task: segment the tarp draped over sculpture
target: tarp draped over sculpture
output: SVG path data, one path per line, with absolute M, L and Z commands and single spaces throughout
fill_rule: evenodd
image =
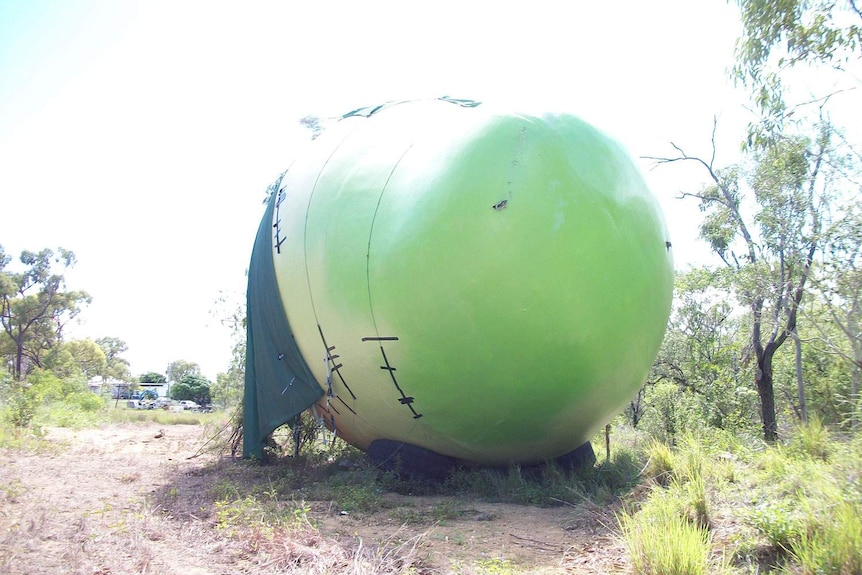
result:
M 323 393 L 300 354 L 286 316 L 277 284 L 273 265 L 272 244 L 272 215 L 278 198 L 275 192 L 270 199 L 255 240 L 248 276 L 247 299 L 247 337 L 245 387 L 243 409 L 243 457 L 248 458 L 262 458 L 266 437 L 279 427 L 291 421 L 317 401 Z

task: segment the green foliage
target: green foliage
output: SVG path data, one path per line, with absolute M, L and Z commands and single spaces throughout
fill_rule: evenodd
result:
M 647 389 L 645 401 L 648 406 L 642 421 L 642 428 L 650 435 L 662 441 L 671 442 L 677 434 L 694 425 L 698 418 L 696 399 L 692 392 L 668 382 L 660 382 Z
M 96 425 L 102 419 L 105 402 L 104 398 L 90 392 L 82 376 L 64 378 L 60 378 L 50 371 L 37 369 L 32 372 L 24 382 L 7 381 L 2 387 L 2 398 L 6 406 L 5 417 L 8 422 L 17 428 L 38 430 L 44 425 L 55 425 L 63 427 L 80 427 Z
M 745 163 L 720 170 L 710 162 L 686 155 L 679 147 L 677 157 L 660 159 L 665 162 L 684 160 L 695 161 L 705 168 L 710 183 L 698 192 L 683 194 L 697 199 L 704 218 L 700 229 L 701 235 L 724 264 L 724 269 L 711 275 L 717 280 L 707 285 L 714 291 L 722 290 L 725 302 L 736 300 L 737 305 L 705 307 L 711 292 L 701 289 L 687 290 L 696 296 L 694 309 L 684 300 L 678 311 L 684 318 L 730 318 L 732 313 L 744 309 L 748 312 L 742 322 L 748 334 L 744 352 L 731 356 L 736 373 L 713 361 L 703 363 L 709 367 L 718 366 L 724 378 L 705 376 L 704 380 L 727 387 L 732 385 L 749 356 L 756 360 L 750 372 L 758 395 L 764 439 L 772 442 L 778 438 L 774 385 L 773 359 L 788 337 L 796 331 L 807 285 L 815 267 L 815 256 L 821 247 L 823 223 L 829 201 L 835 193 L 836 182 L 840 180 L 839 152 L 833 144 L 834 128 L 826 122 L 819 122 L 815 137 L 783 135 L 767 147 L 748 152 Z M 723 323 L 704 323 L 710 335 Z M 694 330 L 695 341 L 699 343 L 702 330 Z M 708 345 L 692 352 L 713 351 Z M 706 344 L 714 343 L 716 337 L 706 339 Z M 696 357 L 693 352 L 682 357 Z M 724 416 L 720 409 L 715 415 Z
M 138 379 L 139 383 L 166 383 L 167 381 L 166 377 L 160 373 L 152 372 L 147 372 L 147 373 L 140 375 Z
M 59 401 L 63 401 L 69 396 L 77 392 L 81 392 L 90 393 L 83 376 L 61 378 L 49 371 L 43 370 L 35 370 L 28 376 L 27 381 L 33 394 L 41 404 L 46 404 Z
M 843 380 L 834 377 L 837 389 L 826 389 L 827 399 L 841 398 L 840 402 L 829 405 L 831 413 L 820 412 L 826 421 L 840 422 L 854 428 L 862 419 L 862 402 L 860 402 L 859 383 L 862 378 L 862 297 L 862 204 L 857 200 L 846 209 L 826 231 L 822 272 L 815 282 L 819 297 L 818 306 L 810 311 L 816 329 L 813 335 L 821 341 L 825 349 L 841 360 L 843 366 L 832 366 L 834 372 L 850 372 Z
M 767 146 L 780 137 L 789 119 L 799 116 L 797 107 L 788 107 L 785 96 L 786 88 L 784 79 L 795 65 L 804 64 L 806 68 L 821 65 L 843 72 L 846 63 L 858 58 L 862 40 L 862 14 L 853 0 L 737 0 L 740 9 L 743 31 L 737 42 L 732 76 L 750 89 L 755 103 L 761 114 L 761 121 L 750 129 L 748 145 Z
M 707 493 L 705 479 L 701 476 L 691 477 L 691 479 L 680 486 L 684 496 L 683 501 L 685 502 L 684 513 L 691 523 L 701 529 L 708 529 L 711 523 L 710 516 L 710 506 Z
M 167 372 L 167 380 L 175 382 L 180 382 L 184 377 L 192 375 L 196 376 L 200 376 L 200 366 L 196 363 L 184 360 L 175 360 L 168 365 Z
M 64 398 L 64 403 L 71 406 L 76 406 L 83 411 L 88 412 L 94 412 L 102 410 L 107 406 L 104 398 L 89 391 L 78 391 L 71 393 Z
M 62 401 L 45 407 L 40 410 L 37 420 L 41 426 L 52 426 L 77 429 L 88 428 L 98 426 L 104 419 L 104 413 L 102 409 L 96 409 L 95 403 L 82 407 L 80 403 Z M 100 407 L 104 407 L 102 400 L 93 394 L 89 394 L 101 403 Z
M 39 403 L 38 399 L 28 386 L 22 385 L 17 385 L 15 389 L 11 390 L 6 400 L 7 405 L 6 416 L 11 424 L 18 428 L 29 428 L 35 416 Z
M 34 368 L 41 367 L 45 354 L 50 351 L 62 340 L 62 327 L 80 312 L 81 305 L 91 302 L 90 296 L 82 291 L 66 291 L 64 275 L 52 272 L 57 264 L 65 270 L 75 265 L 74 252 L 59 247 L 56 255 L 50 248 L 38 252 L 22 251 L 19 259 L 24 271 L 17 272 L 6 269 L 11 260 L 0 245 L 0 323 L 4 331 L 0 346 L 6 365 L 11 365 L 11 373 L 15 379 L 21 380 Z
M 217 374 L 216 381 L 212 387 L 213 401 L 225 408 L 241 404 L 245 379 L 246 343 L 244 333 L 235 343 L 232 349 L 231 361 L 227 372 Z
M 99 375 L 106 379 L 110 378 L 122 381 L 130 381 L 131 377 L 128 361 L 119 355 L 127 351 L 129 346 L 122 340 L 115 337 L 103 337 L 97 339 L 96 343 L 104 353 L 105 357 L 105 364 Z
M 87 379 L 103 374 L 106 364 L 106 357 L 101 348 L 94 342 L 88 339 L 60 342 L 50 351 L 46 355 L 44 363 L 45 368 L 51 371 L 59 377 L 64 378 L 79 376 Z
M 217 374 L 216 381 L 212 387 L 213 402 L 225 408 L 241 404 L 245 378 L 246 350 L 246 312 L 245 297 L 238 303 L 222 292 L 217 303 L 223 311 L 219 312 L 221 324 L 231 329 L 233 344 L 230 361 L 227 372 Z M 268 194 L 278 189 L 280 177 L 267 192 Z
M 657 485 L 675 494 L 676 500 L 679 504 L 679 513 L 698 527 L 706 529 L 710 526 L 709 507 L 705 477 L 708 458 L 700 440 L 691 434 L 685 434 L 681 438 L 676 449 L 656 440 L 651 441 L 646 449 L 649 458 L 644 470 L 645 477 L 655 481 Z
M 768 502 L 756 508 L 749 514 L 749 518 L 758 532 L 764 535 L 772 547 L 781 553 L 785 553 L 800 541 L 805 526 L 802 514 L 789 499 L 780 499 Z
M 340 511 L 356 514 L 370 513 L 380 508 L 382 504 L 382 491 L 375 483 L 357 484 L 340 475 L 332 478 L 329 483 L 330 497 L 336 504 Z
M 185 375 L 180 381 L 171 387 L 171 398 L 175 400 L 190 400 L 202 405 L 207 405 L 211 403 L 211 399 L 210 382 L 205 377 L 198 375 Z
M 782 573 L 829 574 L 837 575 L 862 573 L 862 453 L 862 445 L 858 436 L 849 441 L 837 441 L 829 436 L 819 422 L 815 421 L 808 426 L 801 426 L 793 431 L 786 444 L 768 448 L 754 457 L 756 478 L 747 491 L 747 497 L 755 502 L 753 510 L 742 514 L 783 560 Z
M 176 383 L 171 387 L 170 394 L 171 399 L 178 400 L 192 400 L 193 398 L 190 386 L 186 384 L 182 383 Z
M 56 451 L 60 446 L 56 443 L 47 440 L 41 430 L 31 426 L 27 428 L 13 425 L 6 409 L 0 415 L 0 449 L 6 449 L 18 452 L 33 453 L 43 453 Z
M 731 276 L 723 270 L 715 270 L 701 267 L 678 273 L 676 278 L 674 307 L 663 343 L 644 390 L 637 398 L 639 414 L 636 423 L 650 435 L 662 441 L 671 442 L 681 431 L 706 424 L 722 429 L 751 429 L 757 420 L 757 396 L 754 386 L 743 382 L 754 378 L 743 360 L 748 348 L 747 327 L 739 313 L 728 301 L 726 290 L 731 288 Z M 633 403 L 628 410 L 631 414 L 636 407 Z

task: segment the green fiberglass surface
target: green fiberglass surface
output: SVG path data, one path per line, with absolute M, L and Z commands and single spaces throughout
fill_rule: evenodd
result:
M 480 463 L 539 462 L 574 450 L 626 404 L 641 386 L 660 346 L 671 304 L 673 265 L 668 235 L 657 203 L 624 149 L 593 127 L 570 115 L 527 115 L 496 111 L 486 105 L 441 99 L 404 102 L 346 116 L 316 139 L 286 172 L 272 210 L 272 257 L 277 287 L 296 346 L 323 395 L 313 410 L 349 441 L 362 449 L 378 438 L 414 444 L 465 461 Z

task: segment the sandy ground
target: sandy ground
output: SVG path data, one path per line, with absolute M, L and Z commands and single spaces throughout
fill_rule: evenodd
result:
M 341 513 L 326 502 L 310 502 L 310 518 L 316 528 L 301 541 L 290 541 L 290 534 L 279 534 L 277 554 L 270 533 L 266 549 L 258 544 L 260 533 L 228 533 L 217 527 L 214 490 L 222 471 L 238 464 L 208 455 L 191 458 L 202 444 L 202 429 L 198 426 L 143 424 L 123 424 L 83 430 L 49 429 L 48 438 L 57 448 L 41 453 L 0 452 L 0 574 L 38 574 L 115 575 L 139 573 L 193 575 L 263 574 L 287 571 L 302 572 L 301 563 L 315 554 L 348 558 L 327 568 L 325 562 L 306 563 L 309 572 L 360 572 L 349 560 L 365 553 L 379 557 L 389 552 L 404 553 L 409 546 L 414 560 L 398 569 L 419 574 L 446 573 L 480 574 L 485 573 L 623 573 L 626 566 L 620 542 L 608 528 L 608 511 L 592 508 L 587 503 L 546 508 L 478 502 L 452 502 L 458 513 L 435 523 L 403 521 L 407 513 L 420 516 L 447 503 L 445 498 L 386 495 L 386 509 L 360 516 Z

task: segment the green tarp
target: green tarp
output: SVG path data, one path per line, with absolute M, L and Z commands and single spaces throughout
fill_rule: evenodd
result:
M 272 215 L 282 189 L 270 198 L 255 240 L 248 275 L 247 300 L 247 339 L 243 426 L 243 458 L 262 458 L 265 438 L 277 428 L 291 421 L 315 402 L 323 393 L 299 352 L 286 316 L 278 288 L 273 265 L 273 236 Z

